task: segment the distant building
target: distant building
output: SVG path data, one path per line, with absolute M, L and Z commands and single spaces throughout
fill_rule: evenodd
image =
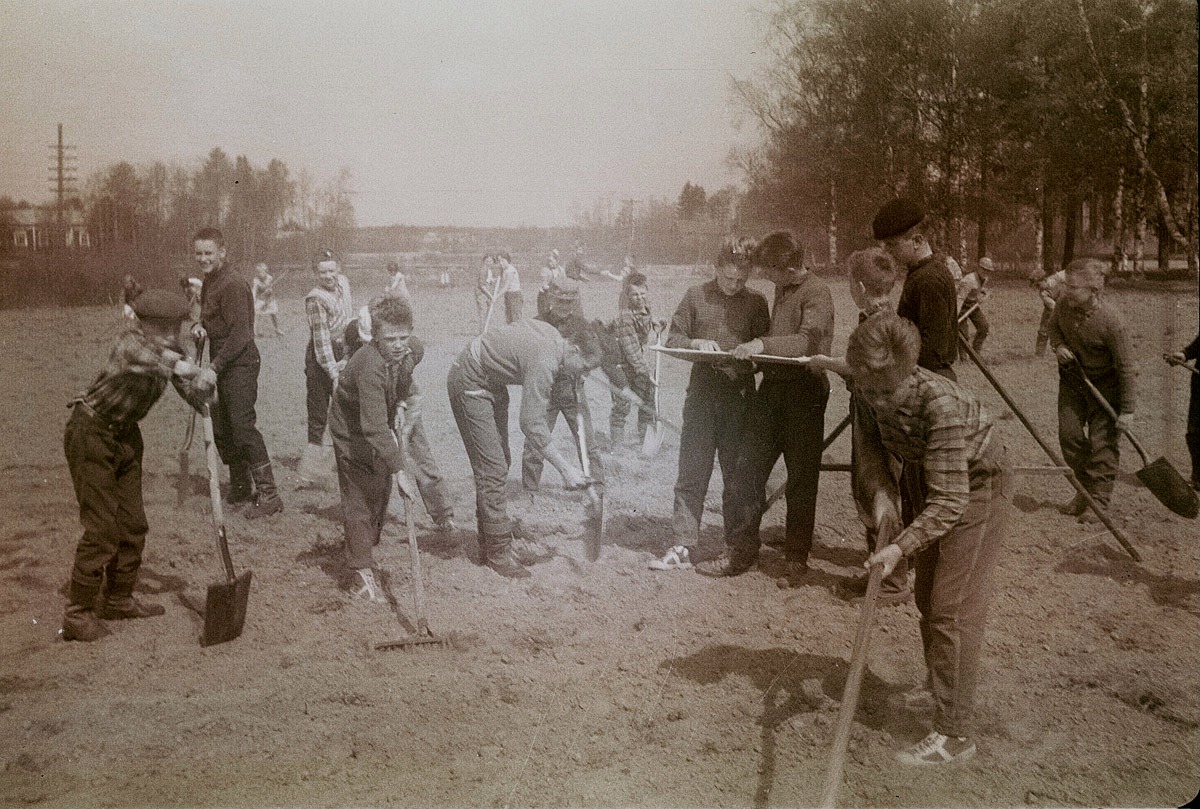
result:
M 62 210 L 62 222 L 56 222 L 56 212 L 53 207 L 42 207 L 14 208 L 4 212 L 3 216 L 11 233 L 9 244 L 12 248 L 22 250 L 44 250 L 52 247 L 81 248 L 91 248 L 91 239 L 83 211 L 73 208 Z

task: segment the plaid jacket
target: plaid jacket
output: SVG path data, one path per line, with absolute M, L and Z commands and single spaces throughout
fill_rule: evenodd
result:
M 198 409 L 205 403 L 204 397 L 197 392 L 191 383 L 173 376 L 174 363 L 183 356 L 183 351 L 176 340 L 161 343 L 144 335 L 137 323 L 132 323 L 119 337 L 104 368 L 86 390 L 72 401 L 82 401 L 105 421 L 122 424 L 139 422 L 163 394 L 168 381 L 172 382 L 182 397 Z
M 650 372 L 643 353 L 643 348 L 649 341 L 653 328 L 653 320 L 648 308 L 641 312 L 635 312 L 627 308 L 622 310 L 613 327 L 619 348 L 620 361 L 626 368 L 628 376 L 650 376 Z
M 337 289 L 331 292 L 320 287 L 313 288 L 305 298 L 305 307 L 315 356 L 319 365 L 333 378 L 338 375 L 345 363 L 338 360 L 333 343 L 342 344 L 346 326 L 354 316 L 349 283 L 344 275 L 338 275 Z

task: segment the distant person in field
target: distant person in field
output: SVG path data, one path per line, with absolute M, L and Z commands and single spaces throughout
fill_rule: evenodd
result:
M 481 561 L 502 576 L 521 579 L 531 575 L 524 565 L 534 562 L 530 556 L 519 556 L 514 549 L 513 525 L 507 510 L 505 488 L 511 460 L 509 445 L 509 385 L 521 385 L 520 425 L 527 446 L 538 452 L 560 472 L 568 489 L 581 489 L 587 484 L 581 471 L 563 457 L 554 445 L 546 417 L 550 395 L 558 376 L 577 378 L 600 362 L 600 347 L 593 328 L 577 317 L 563 327 L 563 333 L 546 322 L 527 318 L 489 330 L 466 345 L 453 364 L 446 379 L 451 408 L 471 465 L 476 489 L 476 511 Z
M 653 409 L 655 387 L 658 381 L 654 379 L 645 354 L 646 348 L 656 337 L 658 331 L 649 306 L 648 279 L 642 274 L 634 270 L 627 278 L 621 290 L 628 303 L 621 309 L 613 327 L 618 344 L 620 366 L 631 390 L 646 407 L 636 407 L 637 445 L 642 446 L 647 430 L 653 426 L 657 415 Z M 631 403 L 628 397 L 614 390 L 610 412 L 610 440 L 614 449 L 623 442 L 626 420 L 631 409 Z
M 893 541 L 876 549 L 864 564 L 868 568 L 878 565 L 886 578 L 904 558 L 916 569 L 915 592 L 927 676 L 925 688 L 908 692 L 903 701 L 907 708 L 933 707 L 932 731 L 919 743 L 895 754 L 899 763 L 912 766 L 939 765 L 966 760 L 976 753 L 973 717 L 987 611 L 993 588 L 994 571 L 1011 509 L 1012 473 L 1001 434 L 991 415 L 971 392 L 933 371 L 917 366 L 921 337 L 911 321 L 886 311 L 866 319 L 850 336 L 845 358 L 853 379 L 853 395 L 870 410 L 879 429 L 862 446 L 863 453 L 875 456 L 875 465 L 886 465 L 890 455 L 923 468 L 928 494 L 918 514 Z
M 300 478 L 311 482 L 321 477 L 321 459 L 331 397 L 345 365 L 346 346 L 344 339 L 345 329 L 354 316 L 349 281 L 342 272 L 336 256 L 330 249 L 321 249 L 314 260 L 313 268 L 316 284 L 305 297 L 305 306 L 310 335 L 305 354 L 306 403 L 307 415 L 307 441 L 297 471 Z
M 1050 332 L 1050 326 L 1058 301 L 1066 290 L 1066 273 L 1065 268 L 1035 281 L 1043 307 L 1035 345 L 1035 356 L 1043 356 L 1049 342 Z
M 497 256 L 501 273 L 500 287 L 503 297 L 505 322 L 512 323 L 521 318 L 523 313 L 523 299 L 519 272 L 512 263 L 509 252 L 502 252 Z
M 1190 390 L 1187 422 L 1185 438 L 1191 461 L 1191 481 L 1193 488 L 1200 490 L 1200 374 L 1192 373 L 1190 377 Z M 1169 357 L 1174 363 L 1184 363 L 1191 360 L 1194 368 L 1200 358 L 1200 334 L 1188 346 L 1181 350 L 1172 353 Z
M 475 288 L 475 296 L 479 334 L 483 332 L 492 325 L 492 321 L 500 315 L 494 311 L 497 304 L 501 274 L 493 256 L 489 254 L 483 257 Z
M 401 270 L 400 265 L 394 260 L 389 260 L 386 264 L 386 270 L 388 277 L 388 281 L 384 290 L 384 295 L 403 297 L 411 301 L 411 296 L 408 289 L 405 275 Z
M 566 277 L 566 270 L 559 262 L 559 253 L 557 249 L 552 249 L 547 259 L 547 263 L 539 272 L 539 286 L 536 298 L 537 317 L 545 321 L 548 308 L 547 294 L 554 283 Z
M 197 338 L 207 337 L 211 367 L 217 376 L 217 400 L 213 410 L 215 441 L 222 460 L 229 467 L 230 485 L 227 502 L 234 506 L 250 504 L 243 515 L 251 520 L 282 512 L 283 503 L 275 483 L 271 462 L 262 436 L 256 425 L 256 406 L 261 359 L 254 338 L 254 304 L 250 284 L 227 262 L 223 234 L 217 228 L 207 227 L 197 231 L 193 239 L 193 255 L 203 279 L 201 295 L 201 326 L 194 332 Z
M 959 328 L 962 337 L 970 340 L 972 349 L 977 352 L 982 351 L 983 345 L 990 331 L 990 324 L 983 310 L 983 303 L 988 294 L 986 284 L 988 277 L 994 270 L 994 264 L 990 258 L 985 256 L 979 259 L 974 269 L 964 274 L 958 285 L 962 299 L 959 314 L 960 321 Z M 972 325 L 975 330 L 974 337 L 969 333 Z
M 879 427 L 872 412 L 860 398 L 854 395 L 850 370 L 844 359 L 818 355 L 813 357 L 810 367 L 834 370 L 846 378 L 850 390 L 851 440 L 851 488 L 859 518 L 865 528 L 868 553 L 873 554 L 880 546 L 895 541 L 901 526 L 899 494 L 900 462 L 888 455 L 864 451 L 865 443 L 879 441 Z M 858 325 L 882 313 L 895 313 L 891 296 L 898 274 L 895 264 L 883 250 L 876 248 L 854 252 L 846 261 L 851 296 L 859 310 Z M 913 598 L 908 579 L 908 562 L 902 558 L 882 583 L 876 603 L 884 607 L 902 605 Z M 847 600 L 859 599 L 866 593 L 868 578 L 864 575 L 839 584 L 837 594 Z
M 404 429 L 409 455 L 415 466 L 416 483 L 423 502 L 437 530 L 444 533 L 454 531 L 452 497 L 429 443 L 424 429 L 423 406 L 419 388 L 413 377 L 415 367 L 424 359 L 425 347 L 419 337 L 414 334 L 408 339 L 408 350 L 396 364 L 388 366 L 396 388 L 404 394 L 398 397 L 400 411 L 404 417 Z M 373 340 L 373 324 L 370 307 L 381 305 L 382 298 L 376 298 L 368 305 L 361 308 L 357 317 L 347 326 L 345 339 L 349 362 L 361 347 Z
M 254 297 L 256 318 L 256 334 L 259 334 L 258 319 L 265 316 L 270 318 L 273 332 L 275 336 L 282 336 L 283 332 L 279 327 L 277 316 L 278 306 L 274 289 L 275 278 L 269 273 L 268 265 L 264 262 L 258 262 L 255 266 L 255 275 L 252 285 L 252 293 Z
M 1064 459 L 1088 493 L 1103 507 L 1108 507 L 1119 467 L 1119 434 L 1127 429 L 1135 409 L 1134 363 L 1126 330 L 1117 310 L 1103 300 L 1106 264 L 1094 259 L 1076 259 L 1067 266 L 1065 289 L 1058 301 L 1050 325 L 1049 340 L 1059 364 L 1059 440 Z M 1099 519 L 1087 506 L 1085 499 L 1079 494 L 1061 507 L 1062 513 L 1075 516 L 1082 522 L 1094 522 Z M 1091 381 L 1118 414 L 1118 420 L 1113 421 L 1082 382 L 1081 373 Z
M 824 434 L 824 415 L 831 389 L 824 369 L 763 363 L 757 368 L 764 375 L 757 389 L 750 393 L 735 474 L 726 483 L 734 488 L 738 511 L 726 536 L 726 553 L 720 558 L 700 564 L 699 572 L 712 576 L 738 576 L 755 566 L 760 550 L 759 530 L 766 503 L 766 486 L 772 470 L 782 455 L 786 468 L 785 499 L 787 507 L 784 547 L 785 564 L 781 581 L 795 588 L 806 578 L 815 525 L 816 501 Z M 758 353 L 795 358 L 829 354 L 834 331 L 834 305 L 829 286 L 807 268 L 803 247 L 787 232 L 767 235 L 750 253 L 751 264 L 763 269 L 775 288 L 769 331 L 731 349 L 733 357 L 745 360 Z
M 582 282 L 591 280 L 587 266 L 584 261 L 584 247 L 582 242 L 577 242 L 572 256 L 568 261 L 566 268 L 566 272 L 568 277 L 574 280 Z
M 342 507 L 346 550 L 349 567 L 356 573 L 351 595 L 377 604 L 387 601 L 374 576 L 373 548 L 380 540 L 396 475 L 404 468 L 404 457 L 394 431 L 398 413 L 416 393 L 412 381 L 412 369 L 421 358 L 413 356 L 411 340 L 413 318 L 408 299 L 397 294 L 374 299 L 368 307 L 371 339 L 349 358 L 333 396 L 330 420 Z M 405 418 L 406 433 L 417 425 L 416 417 Z
M 188 317 L 188 301 L 179 293 L 150 289 L 127 300 L 133 315 L 112 350 L 104 368 L 87 389 L 71 401 L 72 413 L 65 429 L 64 448 L 84 531 L 76 550 L 62 627 L 63 640 L 92 642 L 110 633 L 101 620 L 141 619 L 165 614 L 164 606 L 139 602 L 134 595 L 148 528 L 143 502 L 142 479 L 143 442 L 138 423 L 159 399 L 169 380 L 184 399 L 199 411 L 205 407 L 216 385 L 217 375 L 186 358 L 179 337 L 181 323 Z
M 651 562 L 650 569 L 668 571 L 692 568 L 692 549 L 698 544 L 705 499 L 716 457 L 726 481 L 722 498 L 724 526 L 728 536 L 736 526 L 737 512 L 735 489 L 728 477 L 734 473 L 743 437 L 743 428 L 748 400 L 755 386 L 752 364 L 731 359 L 714 362 L 694 362 L 683 407 L 677 480 L 675 485 L 671 543 L 661 558 Z M 715 277 L 709 282 L 688 288 L 673 315 L 666 346 L 712 352 L 725 352 L 768 333 L 770 326 L 769 308 L 764 295 L 746 288 L 751 268 L 746 242 L 730 239 L 723 245 L 716 259 Z
M 619 281 L 621 285 L 620 293 L 618 299 L 618 314 L 629 306 L 629 278 L 633 273 L 637 271 L 634 261 L 633 256 L 627 254 L 624 258 L 622 267 L 617 272 L 613 272 L 606 269 L 601 272 L 603 276 Z
M 121 297 L 122 303 L 122 316 L 131 321 L 136 320 L 136 315 L 133 308 L 132 303 L 143 291 L 143 287 L 131 274 L 127 274 L 123 280 Z

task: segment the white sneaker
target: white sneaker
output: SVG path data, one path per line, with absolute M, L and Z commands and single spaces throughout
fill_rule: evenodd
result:
M 380 588 L 375 579 L 371 569 L 356 569 L 360 584 L 357 588 L 351 590 L 351 596 L 373 603 L 387 603 Z
M 976 751 L 975 743 L 966 737 L 950 737 L 932 730 L 923 740 L 914 746 L 898 752 L 895 757 L 899 763 L 910 766 L 924 766 L 946 764 L 964 761 L 972 757 Z
M 686 546 L 677 545 L 670 548 L 661 559 L 651 561 L 648 566 L 652 570 L 670 571 L 691 569 L 693 565 L 690 560 L 690 551 Z

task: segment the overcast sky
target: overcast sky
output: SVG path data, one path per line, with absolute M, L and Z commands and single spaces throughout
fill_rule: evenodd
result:
M 739 178 L 725 163 L 730 147 L 757 137 L 732 98 L 729 79 L 747 77 L 761 58 L 762 0 L 589 0 L 556 2 L 401 0 L 390 2 L 68 2 L 64 0 L 0 0 L 0 193 L 36 202 L 49 201 L 48 165 L 57 122 L 63 123 L 82 178 L 119 160 L 181 162 L 193 168 L 214 145 L 263 167 L 272 156 L 326 179 L 347 165 L 353 173 L 359 224 L 544 225 L 570 223 L 572 209 L 608 195 L 613 199 L 676 196 L 686 180 L 711 191 Z

